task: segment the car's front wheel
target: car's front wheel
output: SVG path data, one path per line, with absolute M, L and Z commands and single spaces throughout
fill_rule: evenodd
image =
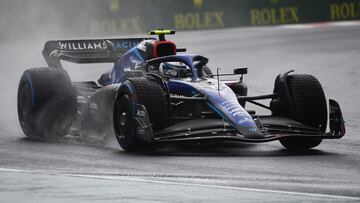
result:
M 325 132 L 327 123 L 327 107 L 326 100 L 322 86 L 319 82 L 314 76 L 306 74 L 293 74 L 287 76 L 287 83 L 289 90 L 290 95 L 293 108 L 293 112 L 292 119 L 300 122 L 306 125 L 317 129 L 322 132 Z M 322 139 L 296 138 L 287 137 L 287 138 L 280 139 L 280 142 L 285 148 L 293 150 L 302 149 L 308 149 L 316 147 L 322 142 Z
M 155 147 L 154 143 L 149 142 L 145 142 L 139 138 L 137 127 L 137 122 L 135 118 L 137 113 L 137 105 L 140 104 L 146 108 L 151 125 L 152 131 L 155 132 L 166 127 L 168 122 L 168 100 L 166 99 L 166 95 L 162 87 L 153 79 L 142 77 L 136 77 L 132 78 L 129 78 L 121 84 L 115 104 L 114 113 L 114 125 L 116 137 L 120 145 L 124 150 L 129 151 L 152 149 Z

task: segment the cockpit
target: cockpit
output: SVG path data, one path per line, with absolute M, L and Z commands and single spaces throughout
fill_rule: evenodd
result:
M 204 70 L 208 61 L 208 59 L 204 57 L 200 56 L 193 56 L 179 55 L 177 56 L 172 56 L 162 57 L 154 59 L 148 61 L 146 65 L 146 71 L 150 73 L 157 74 L 167 79 L 171 78 L 176 79 L 191 78 L 191 79 L 212 77 L 209 75 Z

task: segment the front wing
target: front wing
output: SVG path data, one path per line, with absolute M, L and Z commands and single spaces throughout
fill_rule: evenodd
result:
M 344 136 L 345 132 L 345 127 L 343 118 L 339 104 L 333 100 L 329 100 L 330 114 L 330 131 L 326 133 L 314 128 L 309 127 L 299 122 L 287 118 L 268 116 L 260 116 L 253 118 L 264 135 L 261 137 L 250 137 L 240 134 L 227 123 L 220 119 L 199 119 L 191 120 L 176 124 L 158 132 L 153 133 L 150 127 L 149 121 L 145 107 L 141 105 L 137 108 L 142 112 L 137 115 L 138 127 L 139 136 L 145 141 L 149 141 L 161 143 L 179 143 L 186 142 L 197 143 L 230 142 L 253 143 L 269 142 L 288 137 L 311 139 L 338 139 Z

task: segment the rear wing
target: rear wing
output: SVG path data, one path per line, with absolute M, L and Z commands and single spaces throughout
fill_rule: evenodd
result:
M 134 47 L 142 41 L 151 38 L 124 38 L 122 39 L 105 39 L 83 40 L 66 40 L 50 41 L 46 42 L 42 53 L 49 67 L 62 68 L 60 60 L 69 61 L 75 63 L 97 63 L 114 62 L 125 53 L 125 52 Z

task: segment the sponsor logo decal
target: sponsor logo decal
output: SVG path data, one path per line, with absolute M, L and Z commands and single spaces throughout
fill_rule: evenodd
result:
M 193 0 L 193 5 L 198 9 L 199 9 L 203 6 L 204 0 Z
M 144 41 L 140 43 L 137 47 L 138 49 L 144 52 L 146 52 L 147 48 L 146 47 L 146 42 Z
M 107 44 L 105 41 L 95 42 L 65 42 L 59 41 L 58 43 L 60 47 L 61 50 L 77 51 L 80 50 L 95 50 L 99 49 L 103 50 L 107 49 Z
M 145 111 L 138 110 L 137 112 L 137 116 L 144 117 L 145 117 Z
M 93 35 L 104 35 L 117 34 L 121 33 L 122 34 L 126 34 L 141 33 L 143 29 L 142 28 L 142 23 L 139 17 L 124 17 L 118 18 L 112 18 L 95 20 L 90 22 L 90 33 Z
M 270 3 L 274 5 L 274 7 L 260 8 L 255 8 L 250 10 L 250 13 L 251 25 L 264 25 L 283 24 L 296 23 L 300 22 L 299 16 L 298 13 L 298 7 L 296 6 L 289 6 L 279 7 L 274 4 L 278 4 L 279 0 L 270 0 Z
M 236 123 L 241 126 L 245 127 L 252 127 L 256 125 L 252 119 L 244 109 L 234 102 L 226 101 L 221 103 L 223 104 L 222 105 L 226 111 L 230 113 L 230 115 L 234 118 Z M 250 129 L 252 128 L 248 128 Z M 256 128 L 255 129 L 256 131 Z
M 257 131 L 257 129 L 255 128 L 249 128 L 249 131 L 253 133 L 256 133 Z
M 109 10 L 113 13 L 115 13 L 119 11 L 120 9 L 120 1 L 118 0 L 110 0 L 108 1 L 109 5 Z
M 106 50 L 108 47 L 108 43 L 107 45 L 106 41 L 102 41 L 90 42 L 92 41 L 84 42 L 69 42 L 59 41 L 58 43 L 61 50 L 73 51 L 90 50 Z M 125 49 L 127 50 L 135 46 L 142 41 L 127 40 L 123 40 L 121 41 L 115 41 L 114 45 L 115 49 Z
M 94 102 L 90 102 L 90 109 L 97 110 L 98 109 L 98 105 L 95 103 Z
M 142 41 L 122 41 L 120 42 L 115 43 L 115 49 L 129 49 L 135 46 Z
M 247 122 L 253 121 L 249 118 L 245 117 L 245 118 L 238 120 L 238 124 L 243 125 L 245 123 L 249 123 Z
M 331 20 L 339 20 L 354 19 L 358 19 L 360 16 L 360 2 L 342 2 L 344 3 L 335 4 L 331 4 L 330 6 Z
M 145 129 L 141 127 L 138 127 L 137 130 L 137 134 L 142 135 L 146 134 L 145 133 Z
M 181 29 L 185 30 L 192 29 L 204 29 L 217 28 L 221 28 L 225 27 L 224 15 L 224 11 L 209 11 L 205 12 L 198 12 L 182 13 L 178 13 L 174 15 L 174 25 L 175 29 Z
M 221 104 L 224 106 L 224 107 L 233 117 L 238 116 L 245 116 L 247 115 L 243 109 L 233 102 L 226 101 Z

